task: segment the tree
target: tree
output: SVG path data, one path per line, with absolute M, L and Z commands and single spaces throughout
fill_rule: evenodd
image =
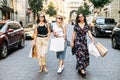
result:
M 37 14 L 38 16 L 38 12 L 42 10 L 43 6 L 43 0 L 29 0 L 28 2 L 31 10 L 32 10 L 34 17 L 33 15 L 34 22 L 35 20 L 35 15 Z
M 49 14 L 50 16 L 54 16 L 58 13 L 57 12 L 54 7 L 54 5 L 51 1 L 49 5 L 48 6 L 48 10 L 47 8 L 46 14 Z
M 94 6 L 94 8 L 100 8 L 105 7 L 103 6 L 111 2 L 113 0 L 89 0 Z
M 89 7 L 90 6 L 86 3 L 84 3 L 84 6 L 80 6 L 78 9 L 77 14 L 84 13 L 82 14 L 89 15 L 90 14 Z
M 37 12 L 42 10 L 43 6 L 43 0 L 29 0 L 29 2 L 28 2 L 31 10 L 32 10 L 33 13 L 37 13 Z

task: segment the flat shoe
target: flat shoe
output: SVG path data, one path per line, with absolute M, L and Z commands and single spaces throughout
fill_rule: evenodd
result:
M 48 70 L 46 69 L 44 69 L 44 73 L 48 73 Z
M 41 68 L 39 71 L 40 73 L 44 71 L 42 70 Z

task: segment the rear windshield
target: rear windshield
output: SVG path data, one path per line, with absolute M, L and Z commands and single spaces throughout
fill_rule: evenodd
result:
M 0 23 L 0 31 L 1 31 L 3 27 L 5 24 L 6 23 Z
M 29 24 L 25 27 L 28 28 L 33 28 L 33 24 Z
M 96 22 L 98 24 L 115 24 L 115 23 L 114 19 L 109 19 L 105 18 L 107 19 L 101 18 L 99 19 L 97 19 Z

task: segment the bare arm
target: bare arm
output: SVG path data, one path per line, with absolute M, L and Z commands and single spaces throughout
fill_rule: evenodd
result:
M 94 40 L 93 36 L 92 35 L 90 29 L 88 32 L 88 36 L 89 36 L 93 43 L 95 43 Z
M 66 39 L 66 26 L 64 26 L 63 28 L 64 36 L 65 41 Z
M 73 31 L 72 36 L 71 47 L 74 47 L 74 41 L 76 33 L 77 32 Z
M 49 25 L 47 23 L 47 31 L 48 29 L 47 39 L 51 38 L 50 37 L 50 33 L 51 33 Z

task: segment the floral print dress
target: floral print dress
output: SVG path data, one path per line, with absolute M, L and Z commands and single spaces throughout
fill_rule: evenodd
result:
M 87 44 L 87 40 L 86 35 L 89 29 L 89 28 L 86 24 L 83 28 L 83 30 L 78 24 L 74 26 L 74 30 L 76 33 L 75 39 L 74 42 L 75 53 L 74 53 L 76 56 L 77 62 L 76 69 L 80 69 L 78 70 L 84 69 L 84 71 L 89 64 L 89 56 Z

